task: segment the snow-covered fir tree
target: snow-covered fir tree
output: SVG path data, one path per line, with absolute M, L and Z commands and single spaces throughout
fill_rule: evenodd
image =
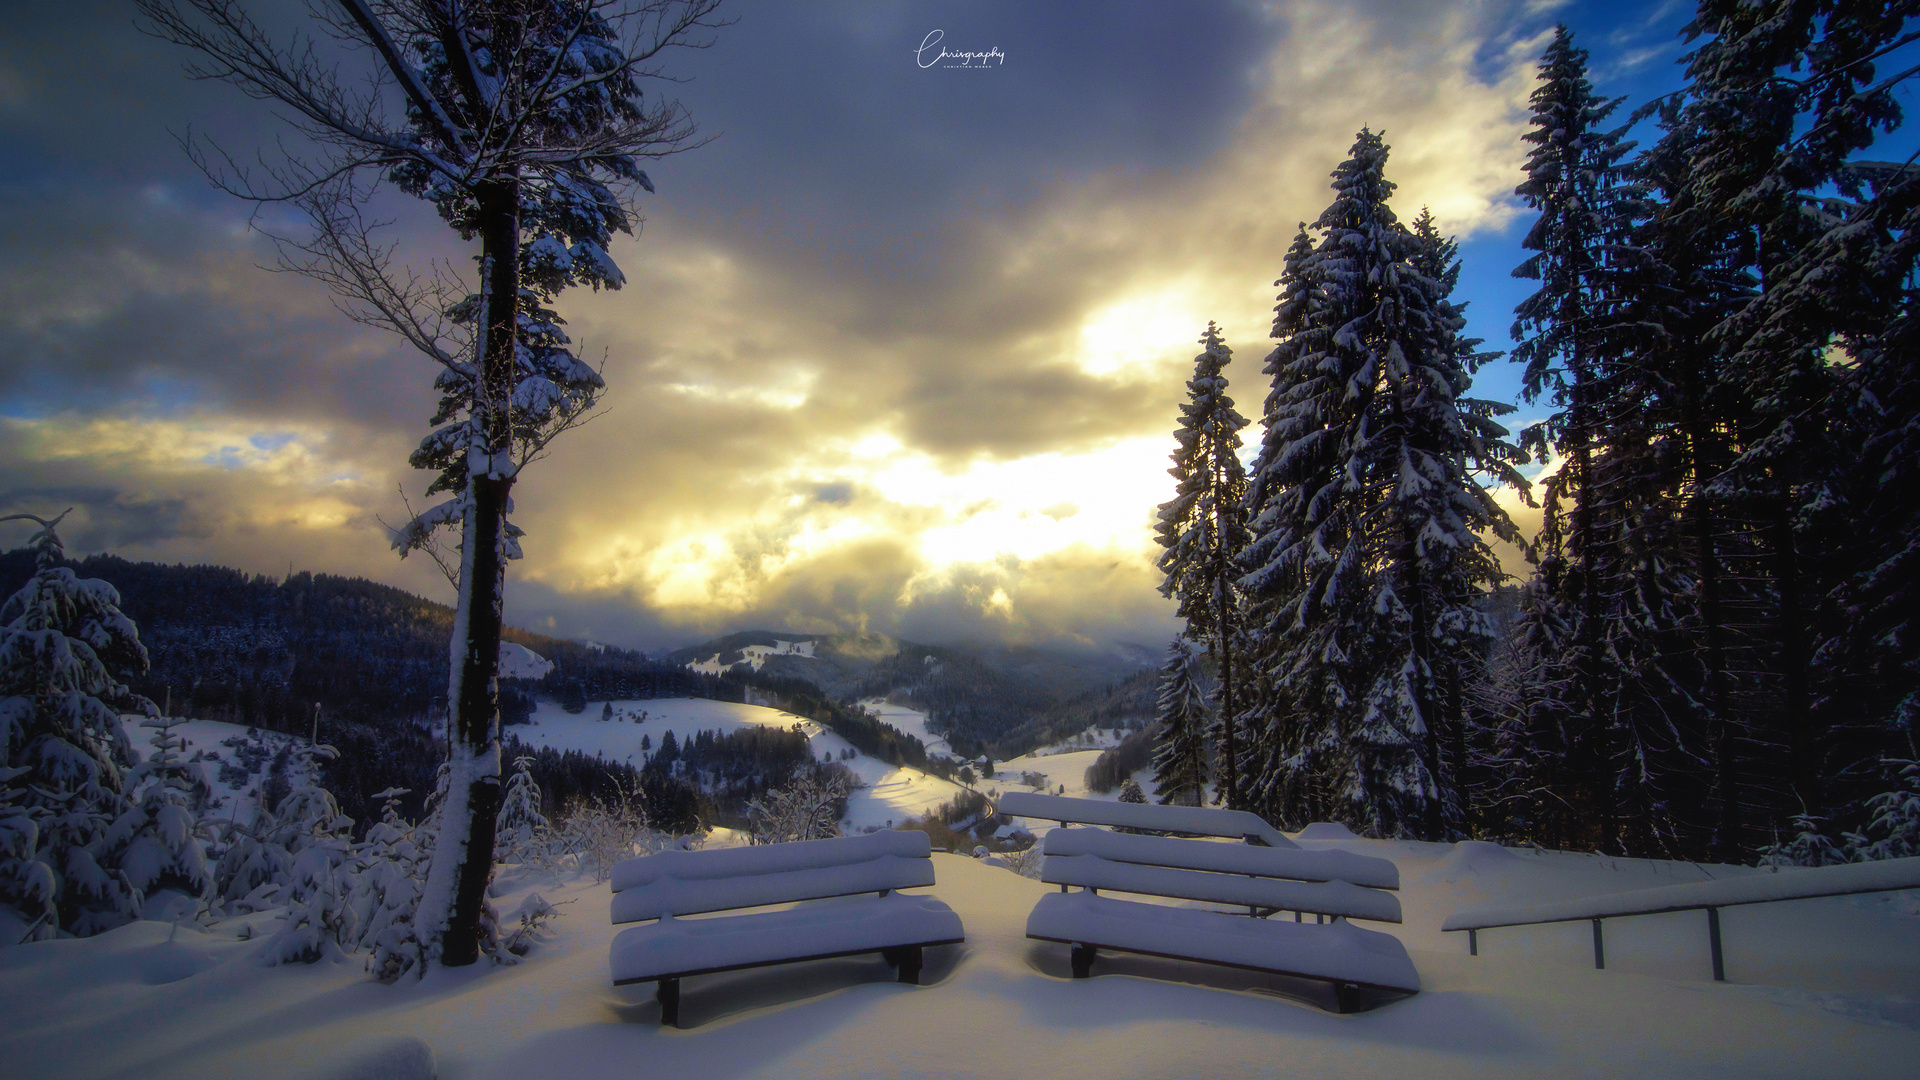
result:
M 168 894 L 186 902 L 184 909 L 173 914 L 192 914 L 214 890 L 214 876 L 208 864 L 199 821 L 212 789 L 199 763 L 184 760 L 185 738 L 174 729 L 185 723 L 184 717 L 159 716 L 142 719 L 141 727 L 153 729 L 151 754 L 127 773 L 125 784 L 133 804 L 111 826 L 102 840 L 110 862 L 120 867 L 130 884 L 141 892 L 149 918 L 163 914 L 160 906 Z
M 1335 200 L 1315 225 L 1321 236 L 1309 255 L 1288 261 L 1302 281 L 1282 294 L 1277 332 L 1302 337 L 1283 352 L 1259 467 L 1268 474 L 1255 482 L 1258 497 L 1269 501 L 1253 529 L 1275 528 L 1271 541 L 1250 545 L 1247 587 L 1278 603 L 1277 618 L 1263 627 L 1262 674 L 1296 714 L 1320 712 L 1318 786 L 1334 814 L 1376 835 L 1438 835 L 1448 827 L 1438 728 L 1457 708 L 1455 656 L 1488 632 L 1471 599 L 1501 576 L 1481 532 L 1511 535 L 1512 526 L 1474 475 L 1523 484 L 1490 406 L 1462 402 L 1469 383 L 1458 308 L 1447 299 L 1448 281 L 1420 268 L 1451 264 L 1450 253 L 1401 226 L 1388 204 L 1394 186 L 1383 176 L 1388 148 L 1377 134 L 1363 130 L 1334 177 Z M 1257 781 L 1268 792 L 1302 786 L 1284 775 Z
M 1208 714 L 1191 648 L 1179 637 L 1169 644 L 1162 674 L 1156 714 L 1162 731 L 1155 755 L 1155 796 L 1161 804 L 1201 806 L 1208 776 Z
M 1526 632 L 1536 646 L 1542 634 L 1559 639 L 1552 653 L 1528 652 L 1540 661 L 1528 673 L 1548 684 L 1564 685 L 1580 708 L 1552 719 L 1527 709 L 1541 742 L 1525 749 L 1531 777 L 1543 782 L 1543 768 L 1563 785 L 1577 779 L 1578 798 L 1595 803 L 1609 764 L 1599 755 L 1590 704 L 1604 696 L 1599 642 L 1605 628 L 1599 567 L 1611 539 L 1608 500 L 1596 481 L 1595 464 L 1607 441 L 1603 404 L 1614 357 L 1625 346 L 1619 326 L 1618 278 L 1636 262 L 1629 235 L 1638 205 L 1637 190 L 1624 180 L 1622 159 L 1633 145 L 1605 125 L 1621 101 L 1596 96 L 1587 75 L 1587 52 L 1574 46 L 1571 33 L 1561 24 L 1542 57 L 1531 107 L 1526 178 L 1515 192 L 1538 216 L 1522 241 L 1531 254 L 1513 273 L 1540 284 L 1515 310 L 1513 360 L 1525 364 L 1523 395 L 1529 403 L 1546 399 L 1554 412 L 1522 433 L 1522 441 L 1542 463 L 1557 454 L 1560 465 L 1542 478 L 1543 522 L 1530 548 L 1543 586 L 1528 597 Z M 1571 762 L 1554 763 L 1539 754 L 1566 753 Z M 1568 622 L 1564 635 L 1549 624 Z
M 119 593 L 104 580 L 80 578 L 63 564 L 66 554 L 55 529 L 65 513 L 51 520 L 23 514 L 10 515 L 0 521 L 29 520 L 41 526 L 29 541 L 38 565 L 34 576 L 0 607 L 0 775 L 5 775 L 9 843 L 0 857 L 0 900 L 26 916 L 26 937 L 42 940 L 62 932 L 84 937 L 117 927 L 138 917 L 141 894 L 114 860 L 108 832 L 131 808 L 124 772 L 133 765 L 132 749 L 119 720 L 122 712 L 156 714 L 154 704 L 130 691 L 123 680 L 146 669 L 149 660 L 134 623 L 119 610 Z
M 1176 481 L 1175 498 L 1159 506 L 1155 540 L 1166 549 L 1157 564 L 1165 575 L 1160 592 L 1175 599 L 1189 639 L 1206 644 L 1219 670 L 1217 743 L 1221 756 L 1220 797 L 1230 807 L 1240 807 L 1237 783 L 1240 754 L 1240 676 L 1234 653 L 1242 633 L 1237 558 L 1246 545 L 1245 472 L 1238 455 L 1242 442 L 1239 432 L 1248 425 L 1226 393 L 1225 367 L 1232 353 L 1211 321 L 1199 341 L 1203 346 L 1187 385 L 1188 401 L 1182 405 L 1171 472 Z
M 1239 558 L 1246 624 L 1247 664 L 1253 688 L 1247 718 L 1249 740 L 1240 783 L 1244 805 L 1274 821 L 1300 825 L 1329 816 L 1328 801 L 1321 784 L 1339 736 L 1327 716 L 1350 701 L 1342 679 L 1289 681 L 1293 657 L 1316 654 L 1329 666 L 1338 666 L 1345 656 L 1332 623 L 1307 618 L 1302 475 L 1330 467 L 1325 459 L 1306 466 L 1304 457 L 1317 451 L 1297 407 L 1302 397 L 1315 393 L 1312 369 L 1297 362 L 1304 353 L 1325 348 L 1330 332 L 1322 317 L 1325 295 L 1305 271 L 1314 256 L 1314 242 L 1302 223 L 1284 259 L 1272 336 L 1280 340 L 1262 366 L 1272 385 L 1264 402 L 1261 446 L 1249 476 L 1246 499 L 1249 539 Z
M 408 789 L 388 788 L 373 797 L 383 800 L 382 820 L 372 826 L 353 854 L 354 876 L 347 902 L 359 949 L 367 954 L 367 968 L 381 981 L 390 983 L 424 968 L 424 948 L 416 921 L 428 855 L 418 842 L 416 828 L 399 813 L 399 801 Z
M 319 762 L 337 757 L 338 751 L 330 745 L 308 743 L 299 748 L 291 789 L 273 810 L 271 843 L 284 855 L 285 879 L 271 886 L 271 897 L 254 893 L 255 906 L 284 906 L 288 910 L 281 924 L 260 949 L 260 958 L 266 964 L 309 963 L 350 950 L 358 940 L 359 927 L 350 901 L 353 885 L 351 819 L 343 816 L 333 795 L 319 784 Z
M 497 827 L 496 849 L 501 862 L 522 862 L 531 854 L 536 835 L 548 826 L 548 821 L 541 813 L 542 792 L 531 774 L 531 759 L 523 755 L 516 759 L 514 772 L 507 786 Z

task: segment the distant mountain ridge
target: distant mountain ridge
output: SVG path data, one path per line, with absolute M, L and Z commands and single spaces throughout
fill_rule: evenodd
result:
M 842 703 L 879 696 L 924 710 L 958 752 L 1008 758 L 1094 725 L 1136 727 L 1150 719 L 1153 712 L 1152 675 L 1133 653 L 1072 652 L 1028 646 L 926 645 L 880 635 L 813 634 L 757 629 L 736 632 L 667 653 L 662 660 L 705 674 L 752 671 L 764 676 L 805 681 Z

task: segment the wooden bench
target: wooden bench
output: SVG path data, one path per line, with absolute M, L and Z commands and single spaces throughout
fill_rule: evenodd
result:
M 612 869 L 612 923 L 652 921 L 620 932 L 611 943 L 610 966 L 614 985 L 657 981 L 662 1024 L 679 1026 L 679 981 L 685 977 L 754 967 L 877 952 L 898 970 L 899 982 L 918 985 L 924 947 L 960 943 L 965 939 L 960 919 L 947 905 L 930 896 L 901 894 L 898 890 L 935 884 L 928 836 L 921 831 L 886 831 L 845 838 L 698 851 L 672 851 L 626 860 Z M 837 897 L 861 898 L 712 918 L 682 917 Z
M 1400 923 L 1397 868 L 1390 861 L 1336 850 L 1305 851 L 1280 836 L 1284 848 L 1066 827 L 1063 822 L 1125 818 L 1124 827 L 1201 835 L 1244 826 L 1218 817 L 1236 812 L 1184 807 L 1127 805 L 1018 794 L 1002 799 L 1001 811 L 1023 817 L 1050 817 L 1064 824 L 1043 839 L 1042 882 L 1061 885 L 1061 892 L 1044 896 L 1028 916 L 1027 937 L 1068 944 L 1074 978 L 1088 978 L 1099 948 L 1187 960 L 1331 982 L 1339 1012 L 1351 1012 L 1419 991 L 1421 982 L 1403 945 L 1394 936 L 1353 926 L 1347 919 Z M 1245 915 L 1102 896 L 1101 890 L 1244 907 Z M 1294 912 L 1293 922 L 1271 918 L 1282 911 Z M 1049 798 L 1046 806 L 1028 805 L 1028 798 Z

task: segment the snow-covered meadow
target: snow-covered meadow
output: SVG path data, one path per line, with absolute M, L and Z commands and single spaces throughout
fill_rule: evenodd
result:
M 898 986 L 878 957 L 815 962 L 688 979 L 683 988 L 683 1030 L 661 1029 L 649 985 L 613 988 L 608 973 L 610 891 L 606 883 L 514 881 L 501 906 L 536 888 L 562 907 L 554 931 L 516 967 L 480 967 L 387 986 L 370 982 L 356 961 L 264 968 L 252 957 L 259 944 L 236 939 L 242 918 L 204 929 L 142 921 L 92 939 L 45 942 L 0 951 L 0 1055 L 10 1077 L 440 1077 L 446 1080 L 558 1076 L 813 1077 L 1382 1077 L 1901 1077 L 1920 1059 L 1920 907 L 1912 893 L 1729 909 L 1724 915 L 1730 984 L 1710 982 L 1699 912 L 1608 923 L 1608 970 L 1592 969 L 1586 924 L 1482 933 L 1480 957 L 1438 926 L 1456 908 L 1491 899 L 1526 902 L 1755 871 L 1503 848 L 1302 837 L 1303 846 L 1341 848 L 1393 859 L 1401 869 L 1405 925 L 1387 928 L 1407 943 L 1426 990 L 1371 1012 L 1340 1017 L 1319 1008 L 1317 985 L 1147 957 L 1103 956 L 1092 980 L 1070 980 L 1065 947 L 1025 940 L 1025 915 L 1048 887 L 964 856 L 935 854 L 936 894 L 962 916 L 966 945 L 929 950 L 923 987 Z
M 814 758 L 829 756 L 847 766 L 864 786 L 851 794 L 842 828 L 853 831 L 870 827 L 887 828 L 950 800 L 963 789 L 956 783 L 910 768 L 898 767 L 855 751 L 853 758 L 841 759 L 853 745 L 817 722 L 769 707 L 701 699 L 590 701 L 583 713 L 571 714 L 552 700 L 540 701 L 528 724 L 509 729 L 521 741 L 641 765 L 645 759 L 640 743 L 644 733 L 655 751 L 670 730 L 681 743 L 703 731 L 730 732 L 753 726 L 798 727 L 807 734 Z M 881 719 L 917 737 L 927 738 L 924 715 L 899 706 L 886 706 Z M 616 719 L 600 719 L 609 704 Z

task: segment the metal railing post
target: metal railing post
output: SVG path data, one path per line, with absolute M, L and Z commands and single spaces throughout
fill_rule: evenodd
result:
M 1468 936 L 1470 952 L 1470 956 L 1478 956 L 1477 941 L 1477 929 L 1469 929 Z
M 1604 949 L 1601 918 L 1592 918 L 1593 944 L 1595 966 L 1596 970 L 1605 968 L 1604 955 Z
M 1710 906 L 1706 908 L 1708 923 L 1713 979 L 1718 982 L 1726 982 L 1724 965 L 1721 928 L 1718 908 Z

